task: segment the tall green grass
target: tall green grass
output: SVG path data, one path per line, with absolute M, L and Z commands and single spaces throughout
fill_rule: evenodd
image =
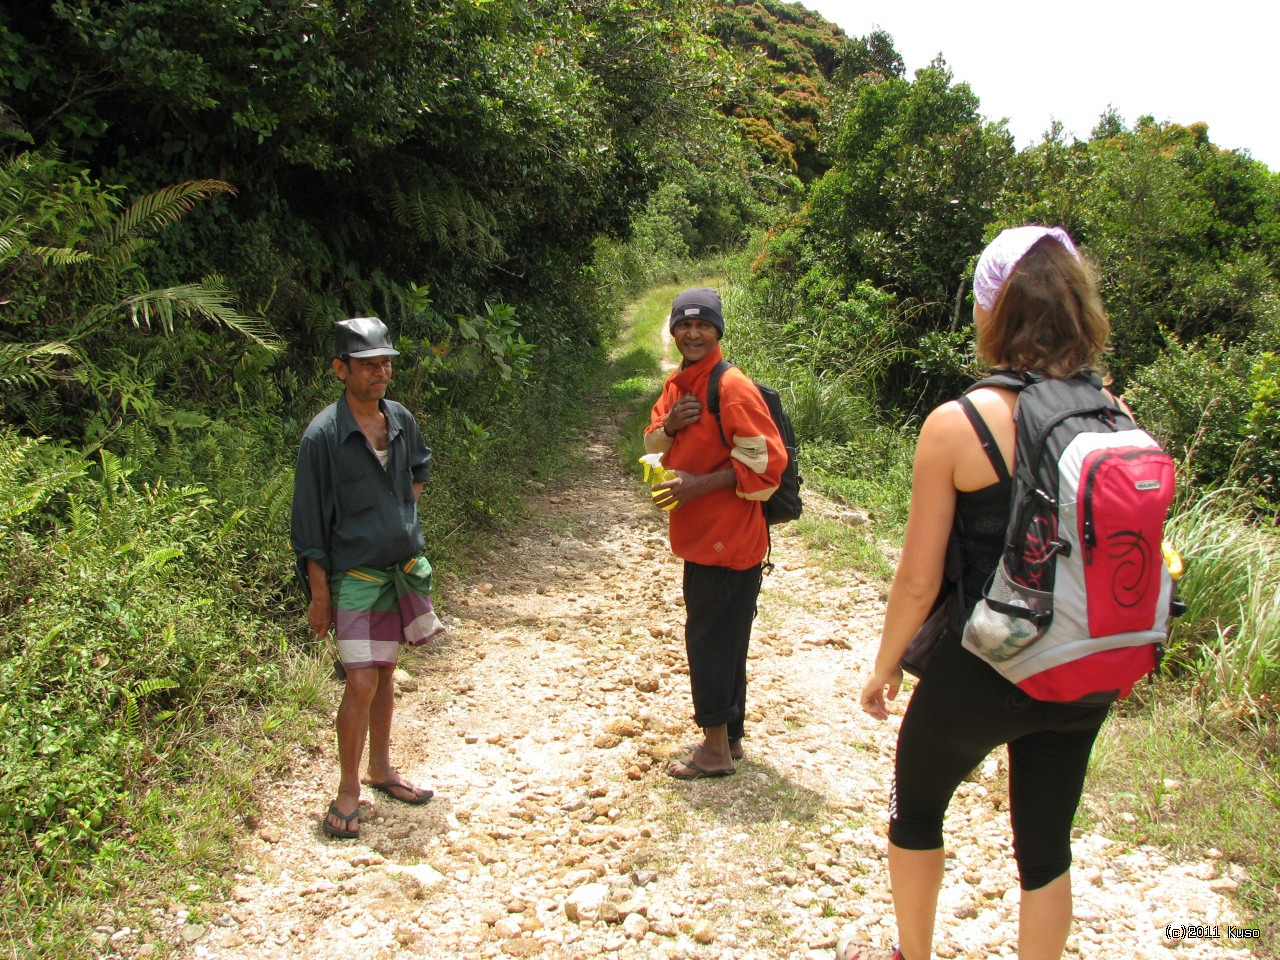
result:
M 1137 842 L 1159 843 L 1181 855 L 1195 856 L 1216 848 L 1225 863 L 1243 865 L 1250 875 L 1238 894 L 1251 919 L 1271 930 L 1280 929 L 1280 716 L 1276 715 L 1280 685 L 1280 534 L 1255 520 L 1245 491 L 1189 489 L 1176 503 L 1166 528 L 1166 538 L 1179 552 L 1186 567 L 1177 587 L 1188 612 L 1173 621 L 1163 671 L 1150 683 L 1137 686 L 1131 701 L 1121 704 L 1099 738 L 1090 774 L 1090 815 L 1103 820 L 1108 833 Z M 1258 956 L 1276 956 L 1275 944 L 1265 944 Z
M 880 539 L 902 535 L 909 505 L 916 425 L 888 423 L 880 409 L 877 388 L 895 351 L 880 338 L 849 337 L 838 312 L 805 303 L 798 293 L 754 285 L 742 264 L 738 264 L 726 292 L 725 354 L 755 378 L 779 390 L 794 426 L 800 447 L 800 466 L 808 488 L 869 512 L 869 525 L 837 532 L 830 524 L 813 517 L 810 533 L 847 558 L 857 557 L 875 573 L 888 575 Z
M 1104 726 L 1095 747 L 1079 821 L 1120 842 L 1159 845 L 1178 857 L 1197 859 L 1217 850 L 1216 862 L 1228 876 L 1241 867 L 1248 873 L 1237 892 L 1241 918 L 1266 930 L 1256 956 L 1275 957 L 1280 946 L 1270 934 L 1280 928 L 1280 781 L 1276 753 L 1280 740 L 1275 733 L 1240 724 L 1237 717 L 1218 711 L 1203 717 L 1203 701 L 1192 687 L 1158 680 L 1150 687 L 1140 686 L 1133 701 L 1122 704 Z
M 1178 590 L 1188 609 L 1186 615 L 1173 623 L 1168 654 L 1172 668 L 1195 678 L 1206 704 L 1226 704 L 1232 708 L 1262 705 L 1273 709 L 1280 700 L 1280 532 L 1253 521 L 1247 508 L 1250 500 L 1243 492 L 1225 489 L 1192 494 L 1178 505 L 1167 526 L 1167 537 L 1181 553 L 1186 568 Z
M 0 857 L 13 881 L 0 887 L 0 905 L 16 955 L 77 958 L 92 955 L 92 921 L 118 909 L 132 914 L 133 927 L 149 922 L 134 899 L 181 895 L 192 882 L 219 891 L 215 870 L 224 863 L 248 806 L 257 775 L 280 764 L 322 700 L 312 665 L 270 618 L 276 585 L 257 576 L 272 567 L 258 555 L 259 531 L 267 527 L 267 503 L 246 493 L 237 505 L 220 504 L 200 485 L 143 480 L 123 461 L 102 450 L 90 461 L 73 450 L 0 430 L 0 567 L 18 572 L 0 585 L 0 838 Z

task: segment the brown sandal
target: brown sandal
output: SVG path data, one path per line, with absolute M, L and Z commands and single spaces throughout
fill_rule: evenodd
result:
M 736 767 L 722 770 L 713 770 L 703 768 L 693 761 L 692 755 L 683 759 L 677 761 L 668 767 L 666 775 L 679 780 L 694 780 L 703 778 L 720 777 L 736 774 Z M 678 767 L 683 767 L 692 773 L 684 773 L 678 772 Z
M 741 739 L 729 738 L 729 746 L 731 758 L 736 762 L 742 760 L 744 756 L 744 750 Z M 680 751 L 690 755 L 699 748 L 702 744 L 694 742 L 683 746 Z

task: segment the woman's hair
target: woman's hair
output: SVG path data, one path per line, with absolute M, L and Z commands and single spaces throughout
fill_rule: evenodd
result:
M 1049 235 L 1035 242 L 1020 258 L 1001 287 L 988 321 L 978 331 L 976 346 L 980 359 L 996 366 L 1021 371 L 1035 371 L 1051 377 L 1069 377 L 1089 368 L 1097 371 L 1110 329 L 1092 269 L 1080 256 Z

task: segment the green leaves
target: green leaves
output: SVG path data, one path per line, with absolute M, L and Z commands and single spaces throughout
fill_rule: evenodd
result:
M 196 180 L 164 188 L 142 198 L 127 208 L 112 223 L 103 240 L 108 249 L 126 239 L 134 236 L 157 233 L 195 208 L 197 202 L 222 194 L 234 195 L 236 191 L 230 184 L 217 180 Z
M 150 329 L 154 324 L 171 336 L 175 331 L 175 321 L 177 317 L 205 319 L 223 325 L 268 350 L 276 351 L 282 348 L 281 340 L 263 318 L 245 316 L 235 308 L 233 298 L 220 277 L 207 277 L 199 283 L 145 291 L 126 298 L 121 305 L 134 326 Z
M 965 84 L 955 84 L 944 63 L 936 62 L 916 73 L 915 80 L 893 79 L 867 83 L 857 88 L 837 139 L 833 168 L 812 192 L 812 241 L 819 254 L 852 282 L 865 279 L 923 307 L 915 319 L 923 329 L 943 327 L 951 322 L 951 305 L 967 264 L 977 248 L 1003 180 L 1004 167 L 1013 153 L 1011 139 L 1002 127 L 982 120 L 977 99 Z
M 83 867 L 106 838 L 129 830 L 127 796 L 155 777 L 171 785 L 193 775 L 192 762 L 177 746 L 204 726 L 203 710 L 252 696 L 276 638 L 257 618 L 260 600 L 244 599 L 246 587 L 228 562 L 239 542 L 229 517 L 217 538 L 205 535 L 219 528 L 218 506 L 200 487 L 139 482 L 137 467 L 103 449 L 93 466 L 66 450 L 0 429 L 0 565 L 19 573 L 0 582 L 0 720 L 10 735 L 0 747 L 0 794 L 9 806 L 0 809 L 0 848 L 21 838 L 51 877 Z
M 157 414 L 168 406 L 155 400 L 156 377 L 148 372 L 146 358 L 156 352 L 154 342 L 140 336 L 119 356 L 109 361 L 134 331 L 142 335 L 156 331 L 172 338 L 182 323 L 216 327 L 246 340 L 256 349 L 276 353 L 282 344 L 264 318 L 244 313 L 220 276 L 208 276 L 198 282 L 155 288 L 147 283 L 140 262 L 156 234 L 173 225 L 200 202 L 234 192 L 224 181 L 204 180 L 174 185 L 144 196 L 118 213 L 118 193 L 89 180 L 83 173 L 43 154 L 21 151 L 0 164 L 0 281 L 0 383 L 24 389 L 0 397 L 0 414 L 4 420 L 29 424 L 35 431 L 73 439 L 102 437 L 116 418 Z M 169 413 L 166 424 L 178 424 L 180 416 Z

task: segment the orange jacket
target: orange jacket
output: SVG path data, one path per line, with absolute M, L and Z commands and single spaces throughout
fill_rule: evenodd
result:
M 706 407 L 710 372 L 723 357 L 718 344 L 707 357 L 668 376 L 645 433 L 646 451 L 664 453 L 663 464 L 670 469 L 705 475 L 732 465 L 736 476 L 736 487 L 714 490 L 669 513 L 672 551 L 686 561 L 745 570 L 764 560 L 768 546 L 767 528 L 760 503 L 774 494 L 786 464 L 786 450 L 765 404 L 753 382 L 735 366 L 725 371 L 720 382 L 720 417 L 728 447 L 722 443 L 716 420 Z M 663 428 L 665 417 L 678 398 L 691 392 L 703 404 L 702 418 L 669 438 Z

